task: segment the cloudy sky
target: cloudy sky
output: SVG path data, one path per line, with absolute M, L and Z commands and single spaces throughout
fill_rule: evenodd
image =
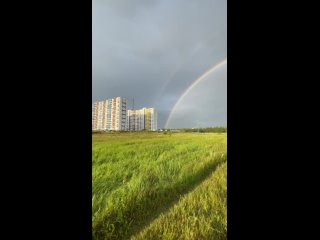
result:
M 93 0 L 93 66 L 93 102 L 117 96 L 128 98 L 130 108 L 134 97 L 135 109 L 145 107 L 155 107 L 158 112 L 158 127 L 202 127 L 216 125 L 226 125 L 227 96 L 226 85 L 227 81 L 226 64 L 213 71 L 190 89 L 190 85 L 208 70 L 227 59 L 227 0 Z

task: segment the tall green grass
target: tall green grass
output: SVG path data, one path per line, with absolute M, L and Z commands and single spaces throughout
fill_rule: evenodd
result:
M 163 213 L 147 227 L 136 236 L 131 238 L 133 240 L 155 239 L 177 240 L 175 239 L 195 240 L 193 239 L 202 240 L 210 239 L 221 240 L 227 239 L 227 207 L 226 168 L 226 163 L 223 163 L 216 171 L 212 173 L 210 177 L 203 182 L 193 191 L 184 196 L 174 207 L 170 208 L 167 212 Z
M 94 239 L 127 239 L 140 233 L 163 212 L 167 211 L 185 195 L 206 179 L 220 165 L 226 162 L 226 134 L 202 134 L 184 133 L 168 135 L 156 133 L 127 133 L 119 134 L 113 133 L 111 134 L 101 134 L 93 135 L 92 156 L 92 227 Z

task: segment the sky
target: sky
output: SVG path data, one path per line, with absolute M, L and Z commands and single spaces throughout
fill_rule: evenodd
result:
M 227 125 L 227 88 L 227 68 L 226 64 L 217 68 L 199 82 L 195 83 L 205 72 L 227 59 L 227 0 L 93 0 L 92 65 L 92 102 L 119 96 L 126 97 L 130 109 L 134 98 L 134 108 L 155 107 L 158 113 L 158 128 L 201 127 Z

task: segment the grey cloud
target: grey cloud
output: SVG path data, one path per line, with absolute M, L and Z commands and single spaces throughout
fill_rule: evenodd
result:
M 153 105 L 158 108 L 159 116 L 159 127 L 163 127 L 169 112 L 177 99 L 192 82 L 196 78 L 213 65 L 226 58 L 227 54 L 226 1 L 221 0 L 182 1 L 182 0 L 163 1 L 135 0 L 109 1 L 93 0 L 93 101 L 119 95 L 130 99 L 135 98 L 136 107 L 141 107 Z
M 168 127 L 178 128 L 179 127 L 203 127 L 213 125 L 220 125 L 227 126 L 227 81 L 226 64 L 196 84 L 178 103 L 173 110 L 172 115 L 168 123 Z

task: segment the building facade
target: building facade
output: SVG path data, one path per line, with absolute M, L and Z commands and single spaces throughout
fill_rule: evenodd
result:
M 127 130 L 131 131 L 148 130 L 154 131 L 157 130 L 157 113 L 155 109 L 153 108 L 141 108 L 143 109 L 135 110 L 128 110 L 127 117 Z
M 96 102 L 92 106 L 92 130 L 126 130 L 127 128 L 126 124 L 127 116 L 127 102 L 125 98 L 119 97 L 114 97 L 114 98 Z
M 127 117 L 127 130 L 134 131 L 143 130 L 144 128 L 144 113 L 143 109 L 139 110 L 128 110 Z

